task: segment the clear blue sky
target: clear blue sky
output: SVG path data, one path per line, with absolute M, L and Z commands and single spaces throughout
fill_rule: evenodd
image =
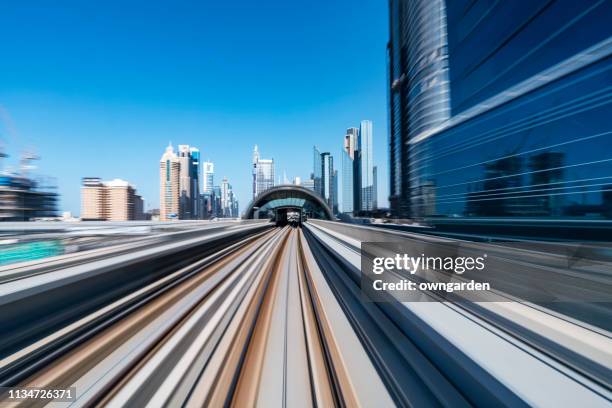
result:
M 388 189 L 386 87 L 387 4 L 379 0 L 289 1 L 232 1 L 168 2 L 58 1 L 2 2 L 0 9 L 0 140 L 15 164 L 21 149 L 33 149 L 42 157 L 37 171 L 56 178 L 61 196 L 60 209 L 79 214 L 81 176 L 98 176 L 104 179 L 123 178 L 133 183 L 146 200 L 146 208 L 159 207 L 159 160 L 168 142 L 194 145 L 216 164 L 216 185 L 226 175 L 239 196 L 241 211 L 249 201 L 252 146 L 258 143 L 262 158 L 275 158 L 277 175 L 308 177 L 312 169 L 312 145 L 333 153 L 339 168 L 342 140 L 346 127 L 357 126 L 362 118 L 373 120 L 375 164 L 379 166 L 379 200 L 385 205 Z

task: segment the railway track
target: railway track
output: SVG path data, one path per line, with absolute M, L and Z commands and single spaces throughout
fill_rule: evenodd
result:
M 53 402 L 53 406 L 87 407 L 100 406 L 202 407 L 207 406 L 349 406 L 500 406 L 555 405 L 563 396 L 537 398 L 536 388 L 564 387 L 559 394 L 569 392 L 590 406 L 608 406 L 611 399 L 606 386 L 590 387 L 558 368 L 517 341 L 487 325 L 473 313 L 440 303 L 407 305 L 398 301 L 381 304 L 364 301 L 360 290 L 356 252 L 358 243 L 324 228 L 308 224 L 303 228 L 252 229 L 251 233 L 165 273 L 55 329 L 45 331 L 34 340 L 5 354 L 0 361 L 0 386 L 75 388 L 77 399 L 67 402 Z M 526 370 L 547 376 L 545 385 L 512 380 L 508 364 L 486 360 L 490 353 L 506 353 L 526 376 Z M 481 356 L 456 339 L 463 338 L 480 338 Z M 31 407 L 45 406 L 45 401 L 3 402 L 8 406 Z

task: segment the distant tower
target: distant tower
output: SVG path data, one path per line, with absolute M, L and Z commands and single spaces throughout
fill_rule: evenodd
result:
M 373 163 L 372 140 L 372 122 L 368 120 L 362 120 L 360 126 L 358 144 L 360 165 L 361 197 L 360 210 L 365 211 L 371 211 L 373 208 Z
M 160 160 L 160 220 L 165 221 L 178 218 L 180 210 L 180 164 L 177 156 L 171 144 L 166 149 Z
M 253 183 L 252 187 L 253 197 L 254 198 L 264 191 L 274 186 L 274 179 L 275 175 L 274 168 L 274 159 L 261 159 L 258 150 L 258 146 L 255 145 L 253 153 L 253 168 L 252 177 Z
M 257 195 L 257 174 L 259 158 L 258 146 L 256 145 L 255 144 L 253 152 L 252 167 L 252 195 L 254 199 Z
M 214 183 L 214 165 L 211 161 L 207 161 L 203 163 L 203 192 L 206 194 L 212 194 Z

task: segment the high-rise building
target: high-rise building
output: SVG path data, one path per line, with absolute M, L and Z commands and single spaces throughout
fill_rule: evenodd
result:
M 343 213 L 351 213 L 356 209 L 358 209 L 360 198 L 355 195 L 359 188 L 357 183 L 357 190 L 355 184 L 359 169 L 358 162 L 358 152 L 357 147 L 359 131 L 358 128 L 348 128 L 344 137 L 342 155 L 342 204 L 341 209 Z
M 211 194 L 214 184 L 214 165 L 211 161 L 207 161 L 203 163 L 203 193 Z
M 305 188 L 315 191 L 315 184 L 313 179 L 312 178 L 308 178 L 310 179 L 307 179 L 302 182 L 302 186 Z
M 178 219 L 180 212 L 180 190 L 179 186 L 180 180 L 180 162 L 171 144 L 166 149 L 160 160 L 160 220 L 165 221 L 174 219 Z
M 334 214 L 338 214 L 339 213 L 338 188 L 338 172 L 337 170 L 333 170 L 332 181 L 332 189 L 333 187 L 332 196 L 332 207 L 331 207 Z
M 211 198 L 212 217 L 222 217 L 223 215 L 223 208 L 221 204 L 221 187 L 219 186 L 213 186 L 213 192 Z
M 134 220 L 145 220 L 144 201 L 141 195 L 135 194 L 134 197 Z
M 457 0 L 390 0 L 390 37 L 388 45 L 389 88 L 390 200 L 392 212 L 398 217 L 563 217 L 611 218 L 610 183 L 591 184 L 593 180 L 605 180 L 612 174 L 612 146 L 610 142 L 610 100 L 601 99 L 609 87 L 612 49 L 610 45 L 610 1 L 554 1 L 500 2 Z
M 223 178 L 220 190 L 221 200 L 220 198 L 221 212 L 221 217 L 230 218 L 235 218 L 239 216 L 239 209 L 238 202 L 237 198 L 234 193 L 232 187 L 227 178 Z
M 200 153 L 198 149 L 187 145 L 178 145 L 178 161 L 180 166 L 179 189 L 180 200 L 179 215 L 180 219 L 198 219 L 199 197 L 199 193 Z
M 373 208 L 374 210 L 378 209 L 378 173 L 377 166 L 373 166 L 373 194 L 372 192 L 373 200 Z
M 107 220 L 114 221 L 120 221 L 135 220 L 135 190 L 127 181 L 119 179 L 115 179 L 106 183 L 105 183 L 107 191 Z
M 106 182 L 102 182 L 100 178 L 92 177 L 86 177 L 82 179 L 81 198 L 81 220 L 119 221 L 124 221 L 142 219 L 143 209 L 143 201 L 141 197 L 137 195 L 134 188 L 126 181 L 120 179 L 116 179 Z
M 194 147 L 190 147 L 191 167 L 191 178 L 192 208 L 193 211 L 192 216 L 193 219 L 201 219 L 202 217 L 201 211 L 202 211 L 201 205 L 200 186 L 200 181 L 202 178 L 202 169 L 201 165 L 200 152 L 198 148 Z
M 359 170 L 361 195 L 359 211 L 369 211 L 373 210 L 373 162 L 372 139 L 372 122 L 368 120 L 363 120 L 360 125 L 358 141 L 359 159 Z
M 335 206 L 334 201 L 335 192 L 334 191 L 334 174 L 333 157 L 329 152 L 321 153 L 321 176 L 322 196 L 332 210 Z
M 106 189 L 101 179 L 97 177 L 84 177 L 82 180 L 81 195 L 81 211 L 80 216 L 82 220 L 106 220 L 107 217 L 105 205 L 106 201 Z
M 322 170 L 321 153 L 317 146 L 313 146 L 313 173 L 311 178 L 313 181 L 313 185 L 314 191 L 318 193 L 323 197 L 322 174 Z
M 252 183 L 253 198 L 270 188 L 274 187 L 274 179 L 275 175 L 274 166 L 274 159 L 261 159 L 259 153 L 257 144 L 255 145 L 253 153 L 253 166 L 252 175 L 253 185 Z
M 418 182 L 411 182 L 410 165 L 412 160 L 419 160 L 420 153 L 414 151 L 410 143 L 421 133 L 434 129 L 447 119 L 449 114 L 448 65 L 446 34 L 446 17 L 444 0 L 420 0 L 414 1 L 390 0 L 390 40 L 388 46 L 389 85 L 390 177 L 390 203 L 392 211 L 399 217 L 410 217 L 411 202 L 411 188 L 418 188 Z

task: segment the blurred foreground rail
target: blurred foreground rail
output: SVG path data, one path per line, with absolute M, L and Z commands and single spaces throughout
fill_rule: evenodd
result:
M 5 268 L 0 273 L 0 322 L 4 328 L 0 340 L 0 385 L 77 389 L 75 401 L 51 403 L 55 406 L 332 406 L 609 406 L 611 402 L 610 368 L 612 364 L 610 332 L 605 328 L 527 302 L 511 301 L 454 304 L 435 300 L 431 293 L 432 302 L 368 302 L 360 289 L 360 242 L 401 241 L 407 243 L 441 238 L 321 221 L 310 221 L 299 227 L 276 228 L 270 223 L 253 223 L 184 234 L 184 239 L 142 241 L 132 248 L 123 247 Z M 13 406 L 44 406 L 48 401 L 9 402 Z M 598 312 L 603 319 L 609 311 L 604 304 Z

